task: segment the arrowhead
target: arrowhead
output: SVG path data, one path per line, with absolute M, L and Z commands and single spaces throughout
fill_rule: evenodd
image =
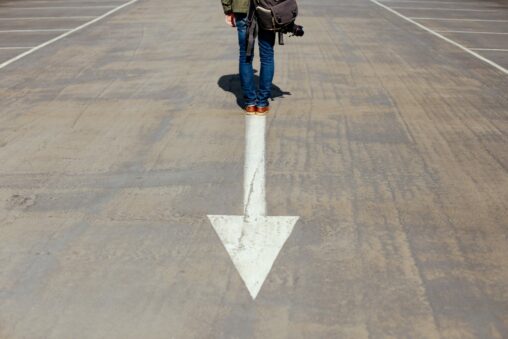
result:
M 291 216 L 263 217 L 258 217 L 246 223 L 243 216 L 209 215 L 211 223 L 226 249 L 245 284 L 252 298 L 255 299 L 271 269 L 273 264 L 285 242 L 289 237 L 299 217 Z

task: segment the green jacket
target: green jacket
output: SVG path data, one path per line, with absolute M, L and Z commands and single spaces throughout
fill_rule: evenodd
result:
M 224 12 L 226 14 L 233 13 L 231 12 L 238 13 L 247 13 L 249 8 L 249 0 L 221 0 Z

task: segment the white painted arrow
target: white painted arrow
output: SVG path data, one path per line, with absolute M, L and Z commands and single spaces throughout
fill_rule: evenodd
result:
M 208 216 L 212 224 L 245 284 L 252 298 L 256 298 L 279 253 L 292 231 L 299 217 L 293 216 L 266 216 L 265 175 L 265 150 L 266 116 L 246 116 L 246 139 L 244 177 L 244 216 L 212 215 Z

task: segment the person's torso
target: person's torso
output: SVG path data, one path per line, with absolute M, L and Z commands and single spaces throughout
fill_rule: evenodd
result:
M 232 8 L 233 12 L 238 13 L 246 13 L 248 12 L 249 4 L 249 0 L 233 0 L 232 3 Z

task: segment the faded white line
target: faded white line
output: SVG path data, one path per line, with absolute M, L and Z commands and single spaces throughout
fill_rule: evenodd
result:
M 504 52 L 508 52 L 508 49 L 500 49 L 484 48 L 469 48 L 472 50 L 483 51 L 487 51 Z
M 106 6 L 102 5 L 98 6 L 93 5 L 91 6 L 63 6 L 49 7 L 51 6 L 43 7 L 0 7 L 0 9 L 22 10 L 31 10 L 58 9 L 88 9 L 92 8 L 92 9 L 96 8 L 100 9 L 109 8 L 113 8 L 116 6 Z
M 80 0 L 75 1 L 67 0 L 39 0 L 41 1 L 33 0 L 27 0 L 22 2 L 25 4 L 28 3 L 40 4 L 38 3 L 61 3 L 70 4 L 68 3 L 80 4 L 84 2 L 89 3 L 108 3 L 112 4 L 117 3 L 122 3 L 125 1 L 116 1 L 112 0 L 102 1 Z M 19 4 L 19 1 L 7 1 L 3 3 L 6 4 Z
M 465 9 L 445 8 L 423 8 L 399 7 L 391 7 L 392 9 L 413 10 L 423 10 L 442 11 L 455 11 L 474 12 L 498 12 L 498 10 L 492 9 Z
M 21 2 L 26 3 L 57 3 L 61 2 L 70 3 L 84 3 L 82 2 L 91 3 L 116 3 L 123 2 L 120 0 L 102 0 L 104 1 L 98 0 L 24 0 Z M 13 3 L 20 3 L 20 1 L 18 0 L 6 0 L 4 4 Z
M 452 30 L 448 31 L 444 30 L 440 30 L 435 32 L 444 33 L 451 33 L 470 34 L 482 34 L 499 35 L 508 35 L 508 32 L 486 32 L 468 31 L 454 31 Z
M 0 47 L 0 50 L 13 50 L 26 49 L 30 49 L 34 47 Z
M 455 41 L 446 37 L 443 35 L 417 22 L 411 18 L 407 17 L 395 10 L 381 3 L 376 0 L 370 0 L 370 1 L 394 14 L 403 19 L 430 33 L 435 36 L 440 38 L 445 41 L 461 49 L 471 55 L 488 64 L 506 74 L 508 74 L 508 70 L 494 62 L 484 57 L 470 49 Z
M 79 26 L 56 37 L 29 50 L 1 64 L 0 65 L 0 70 L 7 66 L 19 60 L 24 57 L 33 53 L 40 49 L 45 47 L 66 37 L 95 23 L 116 12 L 138 1 L 139 0 L 132 0 L 119 6 L 96 18 Z
M 466 5 L 464 4 L 471 5 L 481 5 L 473 2 L 469 3 L 458 1 L 422 1 L 416 0 L 412 1 L 406 0 L 382 0 L 384 1 L 380 1 L 380 3 L 427 3 L 448 4 L 455 4 Z M 500 7 L 495 7 L 498 8 L 506 8 L 506 6 L 502 6 Z M 497 4 L 492 2 L 488 2 L 492 4 Z M 483 5 L 485 4 L 480 4 Z
M 54 5 L 66 5 L 64 6 L 75 4 L 78 6 L 82 6 L 83 2 L 90 3 L 93 7 L 96 3 L 98 6 L 103 6 L 110 5 L 113 7 L 118 4 L 122 4 L 126 1 L 103 1 L 105 2 L 100 1 L 96 2 L 86 1 L 23 1 L 23 4 L 31 5 L 35 6 Z M 6 2 L 2 4 L 1 8 L 26 8 L 24 7 L 19 7 L 20 2 Z M 67 7 L 73 7 L 72 5 Z
M 87 19 L 96 18 L 93 16 L 67 16 L 63 17 L 53 16 L 49 16 L 45 17 L 0 17 L 0 20 L 6 20 L 6 21 L 10 20 L 14 21 L 15 20 L 52 20 L 59 19 L 63 20 L 74 19 Z
M 68 31 L 71 29 L 31 29 L 27 30 L 0 30 L 0 33 L 28 33 L 47 32 L 57 32 Z
M 478 19 L 458 18 L 441 18 L 421 17 L 403 17 L 414 20 L 425 20 L 446 21 L 460 21 L 481 22 L 508 22 L 508 20 L 504 20 L 486 19 Z M 403 15 L 398 12 L 400 15 Z M 384 6 L 388 8 L 390 7 Z M 375 1 L 370 0 L 373 2 Z

